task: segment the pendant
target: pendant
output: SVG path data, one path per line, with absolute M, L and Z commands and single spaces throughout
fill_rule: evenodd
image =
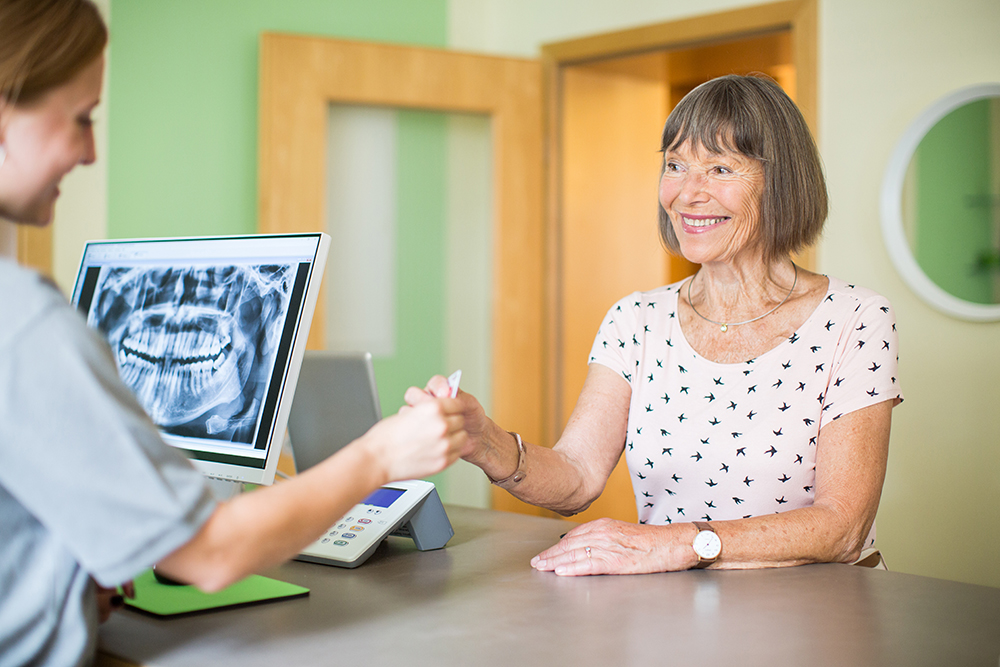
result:
M 721 332 L 727 332 L 728 328 L 728 325 L 726 324 L 722 324 L 720 327 Z

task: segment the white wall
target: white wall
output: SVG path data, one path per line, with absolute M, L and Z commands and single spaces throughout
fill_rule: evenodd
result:
M 926 307 L 902 282 L 891 264 L 879 232 L 878 195 L 885 163 L 902 130 L 925 106 L 948 92 L 965 85 L 1000 80 L 1000 3 L 992 0 L 821 0 L 819 36 L 819 144 L 826 164 L 832 212 L 818 255 L 821 270 L 877 290 L 890 298 L 896 310 L 901 340 L 901 382 L 907 400 L 895 410 L 889 469 L 879 516 L 879 541 L 893 570 L 1000 586 L 1000 391 L 1000 324 L 970 324 L 948 318 Z M 449 44 L 453 49 L 537 58 L 540 44 L 759 3 L 736 0 L 708 0 L 697 3 L 666 0 L 450 0 Z

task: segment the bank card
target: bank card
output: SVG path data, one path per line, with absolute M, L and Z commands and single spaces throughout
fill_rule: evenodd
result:
M 448 377 L 448 383 L 450 390 L 450 396 L 453 398 L 457 396 L 458 389 L 462 374 L 462 370 L 457 370 Z

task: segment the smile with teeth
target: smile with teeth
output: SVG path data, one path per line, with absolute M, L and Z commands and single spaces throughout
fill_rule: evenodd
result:
M 692 218 L 682 215 L 681 218 L 684 225 L 699 228 L 707 227 L 724 222 L 730 219 L 728 216 L 708 218 Z
M 233 341 L 236 326 L 228 313 L 203 307 L 167 305 L 134 313 L 125 327 L 117 348 L 117 359 L 122 379 L 133 391 L 154 422 L 161 426 L 171 426 L 188 422 L 214 406 L 231 401 L 238 397 L 242 386 Z

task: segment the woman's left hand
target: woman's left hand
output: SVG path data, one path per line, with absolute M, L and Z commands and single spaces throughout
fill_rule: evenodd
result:
M 697 531 L 692 524 L 676 524 L 668 526 L 647 526 L 603 518 L 579 526 L 568 532 L 560 542 L 531 559 L 531 566 L 540 571 L 552 571 L 561 576 L 608 574 L 636 574 L 689 569 L 698 562 L 691 544 Z
M 106 588 L 95 582 L 98 608 L 99 623 L 104 623 L 109 619 L 112 613 L 119 610 L 124 607 L 124 598 L 134 599 L 135 595 L 134 585 L 132 581 L 128 581 L 119 588 Z

